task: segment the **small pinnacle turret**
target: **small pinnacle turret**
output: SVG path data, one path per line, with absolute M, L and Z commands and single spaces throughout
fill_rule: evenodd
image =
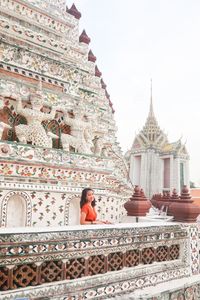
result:
M 104 82 L 102 78 L 101 79 L 101 85 L 103 89 L 106 89 L 107 86 Z
M 76 7 L 75 4 L 72 4 L 71 8 L 70 9 L 66 9 L 68 13 L 72 15 L 77 19 L 79 20 L 81 18 L 81 14 Z
M 96 64 L 95 69 L 95 76 L 97 77 L 101 77 L 102 74 L 99 70 Z
M 84 29 L 79 38 L 79 42 L 87 44 L 89 44 L 91 40 L 86 33 L 86 32 Z
M 110 96 L 108 92 L 106 91 L 108 90 L 105 90 L 105 94 L 107 99 L 109 100 L 110 98 Z
M 90 50 L 88 54 L 88 61 L 95 62 L 96 60 L 96 56 L 94 56 L 93 52 Z

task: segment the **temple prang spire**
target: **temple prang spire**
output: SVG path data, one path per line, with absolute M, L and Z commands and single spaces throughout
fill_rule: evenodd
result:
M 151 79 L 150 94 L 150 105 L 149 112 L 148 116 L 146 120 L 145 126 L 144 126 L 142 131 L 144 135 L 148 139 L 150 144 L 154 143 L 157 139 L 158 135 L 160 135 L 160 129 L 157 122 L 156 118 L 154 114 L 153 107 L 152 87 L 152 81 Z
M 151 118 L 155 118 L 153 107 L 153 103 L 152 88 L 152 80 L 151 78 L 150 92 L 150 103 L 149 116 L 147 117 Z

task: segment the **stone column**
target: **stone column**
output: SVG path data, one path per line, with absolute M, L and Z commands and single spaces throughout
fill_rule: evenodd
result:
M 173 189 L 174 187 L 179 195 L 180 193 L 180 159 L 178 156 L 175 160 L 174 158 L 174 166 L 173 170 L 174 174 L 174 180 Z
M 161 160 L 159 156 L 159 153 L 155 152 L 154 151 L 153 160 L 153 183 L 151 196 L 151 198 L 153 194 L 159 194 L 157 193 L 161 192 Z
M 140 179 L 140 183 L 141 189 L 142 187 L 145 193 L 146 194 L 147 194 L 147 190 L 148 188 L 146 183 L 147 171 L 147 153 L 142 153 L 141 156 L 141 168 Z
M 150 197 L 151 192 L 152 180 L 152 153 L 150 149 L 148 151 L 147 149 L 146 160 L 146 170 L 145 179 L 146 187 L 145 194 L 148 196 L 146 197 Z
M 184 162 L 185 168 L 185 180 L 184 184 L 187 186 L 190 186 L 190 181 L 189 180 L 190 176 L 189 171 L 189 160 L 185 160 L 185 164 Z
M 159 166 L 159 171 L 160 175 L 159 182 L 159 192 L 157 193 L 162 193 L 163 189 L 164 179 L 164 159 L 160 159 Z
M 129 175 L 132 183 L 134 183 L 134 156 L 131 152 L 130 159 L 130 168 Z
M 174 177 L 174 168 L 173 167 L 174 163 L 174 159 L 173 155 L 170 155 L 170 191 L 171 193 L 174 187 L 173 184 L 174 186 L 174 179 L 173 181 Z

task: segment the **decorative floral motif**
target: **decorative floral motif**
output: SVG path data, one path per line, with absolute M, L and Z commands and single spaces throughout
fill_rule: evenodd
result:
M 0 155 L 2 156 L 6 156 L 10 155 L 11 151 L 11 150 L 10 146 L 6 144 L 2 144 L 1 146 L 0 144 Z

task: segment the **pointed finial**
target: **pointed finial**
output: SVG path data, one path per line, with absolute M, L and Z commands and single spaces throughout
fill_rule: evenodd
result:
M 107 99 L 109 100 L 110 99 L 110 95 L 108 93 L 106 89 L 105 90 L 105 94 Z
M 96 60 L 96 58 L 91 50 L 90 50 L 88 54 L 88 61 L 95 62 Z
M 77 19 L 79 20 L 81 18 L 81 14 L 77 9 L 75 5 L 76 4 L 72 4 L 71 8 L 66 10 L 68 11 L 67 12 L 72 15 Z
M 154 117 L 153 107 L 153 103 L 152 90 L 152 79 L 151 79 L 150 94 L 150 104 L 149 117 Z
M 101 77 L 102 74 L 99 70 L 96 64 L 95 66 L 95 76 L 97 77 Z
M 79 38 L 79 42 L 87 44 L 89 44 L 91 40 L 90 39 L 86 33 L 86 32 L 84 29 Z
M 183 137 L 183 135 L 182 133 L 178 141 L 181 141 Z
M 104 82 L 102 78 L 101 79 L 101 85 L 103 89 L 106 89 L 106 84 Z
M 159 127 L 156 119 L 154 113 L 153 108 L 153 104 L 152 87 L 152 81 L 151 79 L 150 92 L 150 106 L 148 116 L 145 125 L 142 130 L 144 135 L 146 136 L 148 140 L 151 144 L 155 142 L 159 134 L 160 136 L 161 132 L 161 131 Z

